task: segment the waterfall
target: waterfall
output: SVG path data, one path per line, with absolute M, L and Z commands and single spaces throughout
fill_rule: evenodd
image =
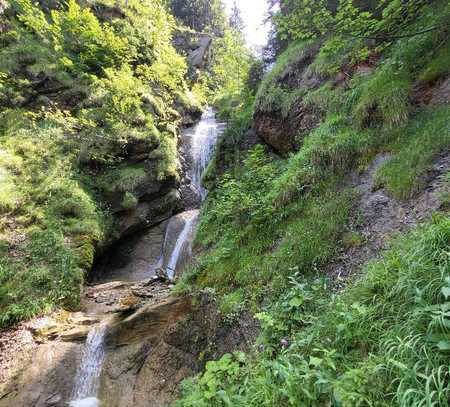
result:
M 203 201 L 207 194 L 207 190 L 201 186 L 201 177 L 211 158 L 218 137 L 224 129 L 224 124 L 217 122 L 214 111 L 212 109 L 208 109 L 202 116 L 200 122 L 196 125 L 192 131 L 186 132 L 187 133 L 183 136 L 190 139 L 190 150 L 192 158 L 192 167 L 190 170 L 190 174 L 193 184 L 199 192 Z
M 193 185 L 198 192 L 202 200 L 206 199 L 207 190 L 201 186 L 201 177 L 209 162 L 213 153 L 217 139 L 226 126 L 222 123 L 217 122 L 213 109 L 209 109 L 204 112 L 200 121 L 193 129 L 186 130 L 183 134 L 183 138 L 189 147 L 189 151 L 191 158 L 191 164 L 188 172 Z M 191 248 L 192 232 L 198 217 L 198 211 L 188 211 L 174 217 L 170 221 L 166 231 L 166 234 L 161 256 L 158 267 L 166 270 L 166 274 L 171 280 L 175 278 L 177 267 L 180 267 L 180 259 L 185 251 L 188 250 L 190 255 Z M 179 228 L 179 220 L 180 216 L 184 221 L 182 228 Z M 173 234 L 173 229 L 177 229 L 177 236 L 175 241 Z M 174 246 L 170 244 L 176 242 Z
M 185 245 L 188 239 L 191 234 L 194 223 L 197 218 L 197 213 L 191 213 L 189 217 L 185 221 L 184 227 L 178 237 L 174 248 L 170 256 L 169 262 L 167 266 L 167 275 L 170 279 L 174 279 L 176 269 L 181 252 Z M 191 252 L 191 245 L 189 244 L 188 248 Z
M 103 324 L 92 328 L 88 335 L 83 351 L 81 362 L 77 372 L 73 394 L 73 400 L 69 404 L 70 407 L 99 407 L 99 401 L 96 396 L 98 392 L 100 381 L 100 376 L 105 354 L 104 340 L 107 326 Z

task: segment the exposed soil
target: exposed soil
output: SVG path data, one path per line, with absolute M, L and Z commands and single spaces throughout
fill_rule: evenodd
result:
M 334 279 L 336 290 L 344 287 L 350 278 L 354 277 L 355 273 L 361 271 L 361 266 L 377 256 L 382 250 L 388 247 L 390 237 L 397 233 L 401 233 L 409 230 L 428 218 L 443 206 L 439 196 L 450 193 L 450 185 L 442 176 L 450 170 L 450 155 L 447 151 L 438 158 L 424 180 L 425 187 L 411 199 L 403 201 L 398 200 L 389 195 L 385 189 L 376 189 L 374 183 L 374 175 L 378 168 L 391 157 L 386 154 L 381 154 L 376 157 L 368 169 L 361 175 L 354 174 L 349 184 L 357 189 L 361 195 L 355 207 L 348 230 L 355 231 L 361 238 L 361 243 L 342 252 L 338 257 L 335 262 L 327 267 L 327 273 Z

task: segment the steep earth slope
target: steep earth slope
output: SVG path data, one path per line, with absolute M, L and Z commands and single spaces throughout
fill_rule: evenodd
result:
M 184 383 L 184 395 L 175 406 L 360 406 L 417 406 L 429 403 L 446 407 L 450 393 L 448 367 L 448 300 L 450 227 L 449 222 L 449 155 L 450 139 L 448 22 L 450 10 L 446 2 L 371 3 L 347 2 L 288 2 L 282 2 L 274 23 L 289 45 L 263 79 L 253 102 L 244 91 L 245 108 L 237 108 L 204 178 L 213 189 L 203 210 L 197 235 L 198 265 L 185 274 L 177 289 L 183 292 L 212 291 L 223 314 L 235 320 L 243 310 L 251 309 L 262 326 L 262 333 L 253 352 L 231 354 L 208 364 L 204 373 Z

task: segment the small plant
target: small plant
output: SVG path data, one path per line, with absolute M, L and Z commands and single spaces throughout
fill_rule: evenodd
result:
M 136 208 L 138 204 L 138 200 L 135 195 L 134 195 L 130 192 L 126 192 L 123 197 L 121 205 L 123 209 L 128 210 L 132 210 Z
M 355 231 L 350 231 L 343 234 L 342 240 L 343 246 L 347 249 L 354 248 L 362 246 L 365 242 L 365 240 L 364 236 L 360 233 Z

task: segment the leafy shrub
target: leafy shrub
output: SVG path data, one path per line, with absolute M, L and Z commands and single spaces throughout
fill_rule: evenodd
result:
M 126 192 L 124 195 L 124 196 L 121 203 L 122 208 L 126 210 L 131 210 L 136 208 L 138 204 L 138 199 L 130 192 Z
M 449 292 L 447 247 L 450 241 L 450 226 L 448 218 L 441 216 L 396 242 L 380 259 L 367 266 L 366 276 L 334 297 L 329 294 L 324 280 L 306 282 L 302 276 L 291 279 L 291 287 L 276 303 L 258 315 L 263 327 L 260 350 L 252 360 L 249 356 L 232 376 L 224 381 L 222 374 L 211 371 L 184 386 L 184 394 L 177 406 L 205 405 L 264 406 L 287 405 L 321 406 L 325 404 L 348 406 L 363 405 L 386 406 L 420 406 L 428 401 L 438 406 L 447 406 L 450 389 L 448 383 L 448 339 L 444 316 L 448 306 Z M 207 380 L 216 384 L 211 391 L 200 384 Z M 224 394 L 228 395 L 225 402 L 220 396 Z
M 101 3 L 102 8 L 114 7 L 120 10 L 119 18 L 97 17 L 97 4 L 71 0 L 55 8 L 26 0 L 11 0 L 9 11 L 1 16 L 7 20 L 0 33 L 0 174 L 3 182 L 0 191 L 0 235 L 3 243 L 0 264 L 0 328 L 60 306 L 75 308 L 78 302 L 85 272 L 92 267 L 96 245 L 112 239 L 111 215 L 103 209 L 101 196 L 118 192 L 124 208 L 131 209 L 137 205 L 136 190 L 143 182 L 177 176 L 178 168 L 176 144 L 180 115 L 175 109 L 177 99 L 188 100 L 190 107 L 200 108 L 185 79 L 187 69 L 185 58 L 177 54 L 171 43 L 175 21 L 169 14 L 163 1 L 142 2 L 137 0 Z M 148 158 L 158 162 L 145 168 L 133 166 L 125 169 L 123 163 L 125 157 L 136 145 L 143 146 Z

